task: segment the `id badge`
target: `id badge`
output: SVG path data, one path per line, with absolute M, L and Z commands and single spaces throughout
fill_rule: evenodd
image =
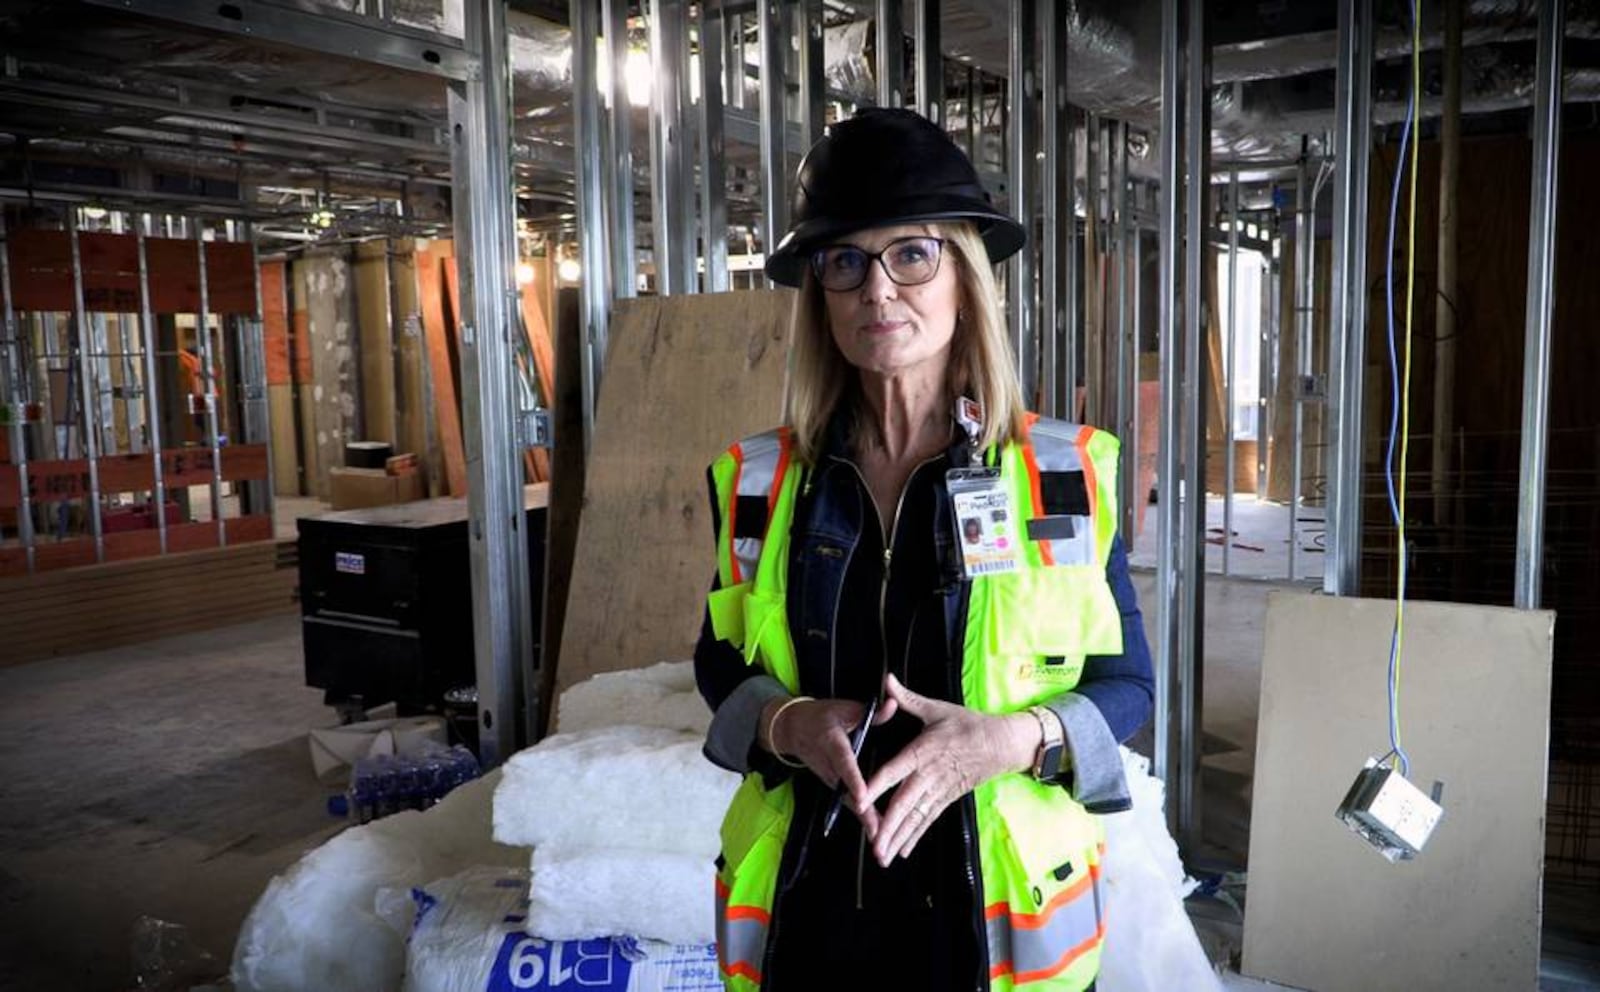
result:
M 964 575 L 968 578 L 1018 571 L 1021 566 L 1021 535 L 1018 521 L 1014 519 L 998 468 L 951 469 L 947 474 L 947 488 L 951 497 L 957 546 L 960 552 Z

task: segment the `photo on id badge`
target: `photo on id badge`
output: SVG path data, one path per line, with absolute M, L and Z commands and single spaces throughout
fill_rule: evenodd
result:
M 1017 565 L 1017 547 L 1004 492 L 996 488 L 985 488 L 955 494 L 956 513 L 964 571 L 970 577 L 1014 570 Z

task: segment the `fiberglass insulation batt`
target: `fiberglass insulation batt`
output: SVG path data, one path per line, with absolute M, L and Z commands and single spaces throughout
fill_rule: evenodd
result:
M 570 847 L 617 848 L 686 854 L 712 861 L 718 854 L 720 821 L 740 781 L 738 776 L 712 765 L 701 753 L 702 739 L 697 734 L 657 727 L 618 726 L 554 735 L 509 759 L 494 797 L 493 836 L 498 843 L 526 848 L 552 844 Z

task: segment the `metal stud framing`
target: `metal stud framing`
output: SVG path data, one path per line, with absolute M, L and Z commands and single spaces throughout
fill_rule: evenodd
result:
M 227 545 L 226 527 L 222 507 L 221 485 L 222 481 L 220 439 L 218 424 L 216 367 L 209 324 L 209 294 L 207 257 L 203 223 L 196 220 L 193 226 L 197 253 L 199 282 L 199 311 L 196 315 L 196 332 L 201 370 L 203 412 L 207 443 L 211 450 L 212 470 L 209 486 L 211 509 L 216 528 L 218 546 Z
M 1034 100 L 1032 93 L 1036 70 L 1034 45 L 1036 0 L 1010 0 L 1009 84 L 1008 181 L 1011 212 L 1031 234 L 1035 215 Z M 1034 327 L 1036 318 L 1033 251 L 1023 250 L 1014 255 L 1008 265 L 1009 319 L 1025 397 L 1030 400 L 1037 394 L 1038 366 Z
M 722 56 L 724 32 L 727 26 L 723 12 L 722 0 L 706 0 L 700 6 L 697 21 L 699 38 L 701 93 L 699 116 L 700 195 L 702 208 L 702 240 L 705 263 L 704 289 L 708 292 L 724 292 L 730 289 L 727 244 L 727 204 L 724 165 L 725 154 Z
M 1552 321 L 1555 296 L 1555 234 L 1559 170 L 1562 63 L 1565 11 L 1563 0 L 1540 0 L 1536 70 L 1533 148 L 1534 171 L 1531 194 L 1526 330 L 1514 603 L 1520 609 L 1537 609 L 1541 602 Z
M 1073 208 L 1071 126 L 1067 102 L 1066 49 L 1066 4 L 1048 2 L 1040 23 L 1044 54 L 1042 73 L 1043 148 L 1042 223 L 1040 282 L 1042 323 L 1040 332 L 1042 413 L 1047 416 L 1071 418 L 1063 394 L 1062 356 L 1074 346 L 1072 313 L 1067 308 L 1067 283 L 1074 277 L 1068 233 L 1076 226 Z
M 606 279 L 607 229 L 602 183 L 599 99 L 597 89 L 598 75 L 594 48 L 588 45 L 573 46 L 575 190 L 582 277 L 580 303 L 583 442 L 586 452 L 592 443 L 596 405 L 608 335 L 610 300 Z M 599 28 L 592 4 L 582 3 L 572 5 L 573 33 L 578 38 L 594 38 Z M 625 87 L 621 82 L 620 62 L 614 62 L 614 110 L 625 122 L 629 114 Z M 631 166 L 627 173 L 628 195 L 620 196 L 623 179 L 619 177 L 615 186 L 620 193 L 612 198 L 619 205 L 626 202 L 631 217 Z M 614 273 L 617 282 L 631 284 L 631 254 L 627 269 Z M 621 36 L 610 46 L 614 55 L 623 45 Z M 607 22 L 615 29 L 616 19 Z
M 1205 406 L 1203 402 L 1206 366 L 1202 361 L 1205 326 L 1203 307 L 1204 264 L 1207 258 L 1210 129 L 1209 104 L 1211 50 L 1205 31 L 1205 0 L 1187 0 L 1184 135 L 1186 160 L 1183 412 L 1183 449 L 1181 518 L 1178 537 L 1183 578 L 1178 587 L 1179 627 L 1182 635 L 1178 644 L 1179 685 L 1183 698 L 1178 727 L 1180 767 L 1176 795 L 1178 837 L 1192 851 L 1200 839 L 1199 767 L 1201 732 L 1200 703 L 1203 696 L 1203 653 L 1205 561 Z
M 616 298 L 633 298 L 637 290 L 637 255 L 634 231 L 635 223 L 631 108 L 628 97 L 625 67 L 628 54 L 627 16 L 629 4 L 623 0 L 603 0 L 601 13 L 611 69 L 610 109 L 607 129 L 598 126 L 599 102 L 583 96 L 590 115 L 585 124 L 591 129 L 604 132 L 603 154 L 600 158 L 610 258 L 609 294 Z M 596 73 L 595 58 L 589 55 L 584 64 L 588 73 Z M 592 18 L 592 11 L 576 12 L 575 17 Z M 577 58 L 575 53 L 573 78 L 577 80 Z M 585 273 L 589 272 L 589 260 L 582 262 Z
M 135 224 L 139 279 L 140 318 L 147 413 L 150 434 L 150 447 L 153 457 L 153 495 L 161 552 L 166 553 L 168 549 L 168 526 L 165 512 L 167 497 L 163 460 L 161 456 L 163 426 L 159 408 L 158 372 L 156 358 L 157 327 L 151 305 L 147 251 L 147 239 L 154 226 L 153 216 L 143 213 Z
M 1162 494 L 1158 503 L 1155 670 L 1154 771 L 1164 780 L 1167 796 L 1175 799 L 1183 765 L 1179 759 L 1177 729 L 1187 683 L 1180 682 L 1179 658 L 1178 547 L 1180 518 L 1176 487 L 1180 472 L 1179 338 L 1181 314 L 1179 292 L 1180 227 L 1182 179 L 1179 135 L 1181 80 L 1180 12 L 1176 3 L 1163 4 L 1160 41 L 1160 115 L 1159 150 L 1161 177 L 1158 205 L 1159 255 L 1159 358 L 1161 398 L 1159 473 Z M 1170 800 L 1166 807 L 1169 827 L 1177 822 L 1178 804 Z
M 940 33 L 940 0 L 914 0 L 915 38 L 915 72 L 914 85 L 916 109 L 931 121 L 943 127 L 945 120 L 943 101 L 944 91 L 943 64 Z
M 528 740 L 537 725 L 539 683 L 532 664 L 527 548 L 517 413 L 512 382 L 516 247 L 511 166 L 509 82 L 506 57 L 505 4 L 500 0 L 469 0 L 464 4 L 467 48 L 482 61 L 483 71 L 478 80 L 451 83 L 447 96 L 453 142 L 453 186 L 457 263 L 460 272 L 463 434 L 468 471 L 469 559 L 471 568 L 479 725 L 480 758 L 486 767 L 496 766 Z
M 77 365 L 82 418 L 82 453 L 87 462 L 89 481 L 88 513 L 97 562 L 105 561 L 101 497 L 98 460 L 99 448 L 94 399 L 94 386 L 90 372 L 89 350 L 86 346 L 86 317 L 77 216 L 77 210 L 69 209 L 66 214 L 70 245 L 73 291 L 72 333 L 69 360 Z M 205 297 L 204 273 L 202 262 L 201 281 L 202 305 Z
M 1342 0 L 1339 4 L 1334 153 L 1337 160 L 1334 215 L 1328 399 L 1331 434 L 1328 457 L 1327 558 L 1323 589 L 1332 595 L 1358 594 L 1361 518 L 1362 409 L 1365 353 L 1368 189 L 1372 93 L 1371 88 L 1373 20 L 1372 0 Z
M 903 28 L 900 0 L 877 0 L 876 9 L 877 44 L 876 63 L 879 105 L 885 107 L 905 107 L 905 95 L 903 61 Z
M 758 0 L 758 31 L 761 49 L 760 70 L 760 123 L 759 134 L 763 224 L 762 241 L 765 252 L 771 254 L 788 225 L 786 188 L 788 180 L 785 145 L 786 119 L 785 101 L 784 56 L 787 46 L 780 0 Z
M 34 572 L 36 552 L 29 475 L 20 332 L 13 305 L 9 258 L 9 244 L 3 208 L 0 208 L 0 296 L 3 300 L 0 313 L 0 345 L 4 352 L 4 360 L 0 367 L 5 376 L 4 393 L 0 400 L 8 405 L 9 446 L 19 485 L 19 504 L 17 510 L 18 539 L 23 546 L 28 573 Z

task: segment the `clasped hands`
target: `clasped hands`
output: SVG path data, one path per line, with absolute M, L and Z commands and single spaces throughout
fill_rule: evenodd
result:
M 761 719 L 762 742 L 769 750 L 799 760 L 830 788 L 843 784 L 846 806 L 858 816 L 880 866 L 909 855 L 933 821 L 948 807 L 989 778 L 1030 767 L 1042 736 L 1038 721 L 1027 712 L 993 716 L 915 693 L 890 674 L 884 680 L 884 697 L 872 722 L 878 726 L 903 711 L 924 723 L 921 733 L 866 781 L 850 747 L 850 735 L 866 713 L 861 702 L 838 699 L 808 699 L 783 706 L 771 704 Z M 881 812 L 876 802 L 892 788 L 896 792 Z

